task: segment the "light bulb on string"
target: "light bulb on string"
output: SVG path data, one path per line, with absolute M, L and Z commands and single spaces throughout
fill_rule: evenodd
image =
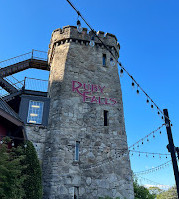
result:
M 92 47 L 96 46 L 95 45 L 95 38 L 93 34 L 91 37 L 91 39 L 89 45 Z
M 27 148 L 27 144 L 25 144 L 24 147 Z
M 77 29 L 80 34 L 83 30 L 83 28 L 82 28 L 80 20 L 77 20 Z
M 149 103 L 149 99 L 147 99 L 146 102 Z
M 162 134 L 161 130 L 160 133 L 161 134 Z
M 152 109 L 154 107 L 152 103 L 151 106 Z
M 153 138 L 155 138 L 155 135 L 153 133 Z
M 135 84 L 132 80 L 132 88 L 136 87 L 135 86 Z
M 115 66 L 115 62 L 113 58 L 111 56 L 110 60 L 110 64 L 111 66 Z
M 3 144 L 3 140 L 2 141 L 1 139 L 0 144 Z
M 138 94 L 139 94 L 139 90 L 138 87 L 136 91 L 137 93 Z
M 11 145 L 12 145 L 13 148 L 14 146 L 14 142 L 13 141 Z
M 123 72 L 124 72 L 122 68 L 120 70 L 120 76 L 122 77 L 123 76 Z

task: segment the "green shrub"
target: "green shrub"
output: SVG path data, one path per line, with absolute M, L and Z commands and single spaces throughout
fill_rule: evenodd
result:
M 20 147 L 14 148 L 15 147 L 9 148 L 10 143 L 11 141 L 8 137 L 3 139 L 3 144 L 0 145 L 0 198 L 3 199 L 22 199 L 25 197 L 25 193 L 23 188 L 23 184 L 25 180 L 26 176 L 26 175 L 22 173 L 23 169 L 25 169 L 25 166 L 20 163 L 26 158 L 23 154 L 23 148 L 19 146 Z
M 24 180 L 23 187 L 25 191 L 25 195 L 26 195 L 25 199 L 41 199 L 42 197 L 42 174 L 40 164 L 37 155 L 36 151 L 33 145 L 30 141 L 27 141 L 26 144 L 25 152 L 26 156 L 24 161 L 22 162 L 28 167 L 22 172 L 28 177 Z

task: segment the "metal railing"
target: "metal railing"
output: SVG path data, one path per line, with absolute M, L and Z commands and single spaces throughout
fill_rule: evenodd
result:
M 47 56 L 47 52 L 43 51 L 39 51 L 39 50 L 32 49 L 32 51 L 6 60 L 0 61 L 0 69 L 8 66 L 16 64 L 23 61 L 31 59 L 31 60 L 36 59 L 46 61 L 48 60 Z M 46 92 L 48 86 L 47 86 L 41 84 L 38 84 L 35 87 L 33 83 L 33 86 L 30 86 L 29 82 L 27 83 L 28 80 L 33 78 L 25 78 L 26 79 L 26 83 L 25 84 L 25 80 L 20 81 L 12 75 L 4 78 L 4 79 L 12 85 L 18 90 L 19 90 L 26 84 L 27 89 L 32 90 L 37 90 Z M 0 88 L 0 97 L 3 97 L 9 95 L 9 93 L 5 90 L 2 88 Z M 46 81 L 48 80 L 43 80 Z M 40 85 L 41 85 L 41 89 L 40 86 Z M 42 79 L 41 81 L 43 81 Z M 46 84 L 48 85 L 48 83 Z
M 18 91 L 21 90 L 24 84 L 24 80 L 22 80 L 15 83 L 10 84 L 13 85 Z M 6 96 L 10 94 L 5 90 L 6 89 L 0 88 L 0 89 L 0 96 L 1 98 Z
M 48 80 L 45 80 L 33 78 L 25 77 L 24 82 L 24 87 L 26 90 L 30 90 L 43 92 L 47 92 L 48 88 Z
M 31 60 L 35 59 L 47 61 L 47 52 L 43 51 L 39 51 L 39 50 L 32 49 L 32 51 L 24 54 L 22 54 L 18 56 L 2 61 L 0 61 L 0 68 L 2 68 L 18 63 L 29 59 L 33 59 Z

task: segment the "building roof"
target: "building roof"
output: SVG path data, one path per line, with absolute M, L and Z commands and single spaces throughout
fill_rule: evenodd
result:
M 0 98 L 0 116 L 4 117 L 5 118 L 18 126 L 22 126 L 23 124 L 23 123 L 17 113 L 7 104 L 4 100 Z

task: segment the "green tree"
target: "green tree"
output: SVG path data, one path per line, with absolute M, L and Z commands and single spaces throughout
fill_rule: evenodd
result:
M 103 197 L 99 197 L 99 199 L 113 199 L 113 198 L 106 196 L 105 198 Z M 121 199 L 118 197 L 116 198 L 114 199 Z
M 135 199 L 155 199 L 156 195 L 154 194 L 150 194 L 149 190 L 143 186 L 140 186 L 137 181 L 137 179 L 134 179 L 133 185 L 134 187 L 134 191 Z
M 23 164 L 27 165 L 27 167 L 23 172 L 27 177 L 24 182 L 23 187 L 25 191 L 26 196 L 25 199 L 41 199 L 42 197 L 42 174 L 40 164 L 37 155 L 36 151 L 33 145 L 30 141 L 27 141 L 25 151 L 26 156 L 24 162 L 23 160 Z
M 178 199 L 176 187 L 173 187 L 169 189 L 170 190 L 165 191 L 158 195 L 157 194 L 157 199 Z
M 20 146 L 16 148 L 12 147 L 13 148 L 9 149 L 9 143 L 12 141 L 8 138 L 4 138 L 3 140 L 3 144 L 0 145 L 0 198 L 3 199 L 22 199 L 25 195 L 24 189 L 23 189 L 22 185 L 26 177 L 22 172 L 25 167 L 21 164 L 21 160 L 22 162 L 24 158 L 24 156 L 22 155 L 16 155 L 20 152 L 22 154 L 22 150 L 23 150 Z
M 157 187 L 149 187 L 148 189 L 151 194 L 159 195 L 159 194 L 163 192 L 163 190 Z

